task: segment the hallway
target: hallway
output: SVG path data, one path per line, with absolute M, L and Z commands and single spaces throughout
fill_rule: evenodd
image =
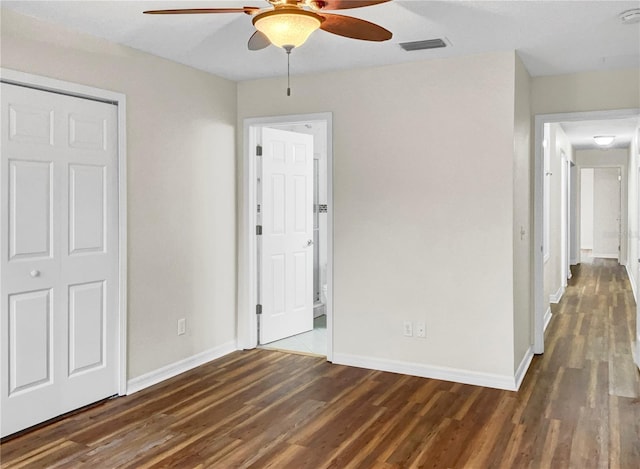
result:
M 624 266 L 618 265 L 616 260 L 597 258 L 572 268 L 572 277 L 560 303 L 552 306 L 553 317 L 546 334 L 544 356 L 536 356 L 518 395 L 521 410 L 517 409 L 514 418 L 522 412 L 509 445 L 515 445 L 518 438 L 523 437 L 514 467 L 529 467 L 517 460 L 527 461 L 527 446 L 534 461 L 539 461 L 531 467 L 636 468 L 640 465 L 640 375 L 633 361 L 631 349 L 635 331 L 636 306 Z
M 390 468 L 413 467 L 487 469 L 558 468 L 606 468 L 635 469 L 640 466 L 640 376 L 632 361 L 630 349 L 635 323 L 635 304 L 624 268 L 611 260 L 595 259 L 593 263 L 577 266 L 563 300 L 556 308 L 547 332 L 546 354 L 535 357 L 519 393 L 330 364 L 321 358 L 263 350 L 238 351 L 135 394 L 109 401 L 1 444 L 2 467 L 112 467 L 311 468 Z

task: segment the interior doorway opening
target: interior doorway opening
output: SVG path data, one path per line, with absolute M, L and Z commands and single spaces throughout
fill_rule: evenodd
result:
M 332 143 L 331 113 L 249 119 L 245 120 L 244 206 L 246 223 L 243 237 L 247 247 L 246 270 L 240 277 L 240 287 L 247 292 L 248 308 L 239 311 L 239 344 L 246 348 L 260 347 L 325 356 L 330 360 L 332 355 L 332 265 Z M 242 336 L 249 343 L 241 344 Z
M 637 181 L 633 183 L 633 194 L 627 192 L 627 165 L 637 164 L 637 158 L 633 158 L 633 144 L 625 146 L 624 161 L 618 163 L 600 161 L 607 149 L 588 149 L 593 137 L 594 126 L 600 125 L 631 126 L 627 136 L 637 138 L 638 118 L 640 114 L 638 109 L 541 115 L 535 116 L 535 186 L 534 209 L 534 353 L 544 353 L 544 332 L 551 319 L 551 303 L 560 302 L 571 273 L 570 266 L 580 262 L 582 210 L 581 201 L 582 167 L 616 167 L 616 178 L 621 184 L 618 194 L 620 209 L 610 229 L 602 230 L 607 242 L 615 239 L 615 250 L 601 253 L 601 257 L 615 257 L 629 269 L 629 253 L 632 242 L 626 235 L 631 228 L 631 216 L 626 203 L 639 194 Z M 591 132 L 578 136 L 575 132 L 579 126 Z M 612 188 L 608 198 L 616 197 Z M 611 211 L 600 211 L 611 216 Z M 635 281 L 630 272 L 632 285 Z
M 599 167 L 581 166 L 580 174 L 580 263 L 592 263 L 594 258 L 608 258 L 615 259 L 620 263 L 624 263 L 621 257 L 622 233 L 622 180 L 623 168 L 605 166 Z

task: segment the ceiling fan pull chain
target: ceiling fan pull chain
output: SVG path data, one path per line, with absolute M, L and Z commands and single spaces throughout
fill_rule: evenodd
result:
M 285 49 L 287 53 L 287 96 L 291 96 L 290 89 L 290 58 L 291 50 L 294 48 L 291 46 L 284 46 Z

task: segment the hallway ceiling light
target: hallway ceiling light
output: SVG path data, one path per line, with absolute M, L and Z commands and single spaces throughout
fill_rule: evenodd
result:
M 594 140 L 597 145 L 602 146 L 607 146 L 614 142 L 615 136 L 593 136 Z

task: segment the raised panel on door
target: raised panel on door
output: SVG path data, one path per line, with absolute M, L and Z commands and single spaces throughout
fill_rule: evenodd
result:
M 105 365 L 105 355 L 104 351 L 106 315 L 105 306 L 105 285 L 104 281 L 69 286 L 69 375 L 72 376 L 77 373 L 86 372 Z
M 50 145 L 54 145 L 54 111 L 49 107 L 43 107 L 10 103 L 8 106 L 9 114 L 9 141 L 23 143 Z
M 269 313 L 272 317 L 280 316 L 286 312 L 286 260 L 284 255 L 272 255 L 270 262 L 270 269 L 267 270 L 270 274 L 270 279 L 269 283 L 271 287 L 267 292 L 271 297 L 271 307 Z
M 308 181 L 306 176 L 297 175 L 293 177 L 293 224 L 294 232 L 305 235 L 308 233 L 308 228 L 309 224 L 308 220 L 311 216 L 308 210 L 309 205 L 308 194 Z
M 52 315 L 51 290 L 43 290 L 9 295 L 9 319 L 8 323 L 9 337 L 9 394 L 24 393 L 36 387 L 51 383 L 53 378 L 52 371 L 53 358 L 52 343 Z
M 107 149 L 108 125 L 107 120 L 103 117 L 86 115 L 70 114 L 69 119 L 69 146 L 73 148 L 96 150 L 100 151 Z
M 270 221 L 270 226 L 267 225 L 272 235 L 281 235 L 285 234 L 286 226 L 286 206 L 287 202 L 286 195 L 286 175 L 282 174 L 271 174 L 271 184 L 267 186 L 270 190 L 269 192 L 270 197 L 266 198 L 268 204 L 270 202 L 270 211 L 272 215 L 269 220 L 264 221 Z
M 8 215 L 9 260 L 13 260 L 51 257 L 52 227 L 52 164 L 48 162 L 37 161 L 9 160 Z
M 69 168 L 69 255 L 88 253 L 104 252 L 105 248 L 106 229 L 106 168 L 102 166 L 71 164 Z
M 308 251 L 302 251 L 294 252 L 292 257 L 293 263 L 293 278 L 292 282 L 294 286 L 293 304 L 292 305 L 294 310 L 299 310 L 306 307 L 309 301 L 307 290 L 307 282 L 308 278 L 307 274 L 308 266 Z

